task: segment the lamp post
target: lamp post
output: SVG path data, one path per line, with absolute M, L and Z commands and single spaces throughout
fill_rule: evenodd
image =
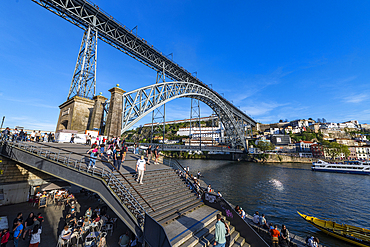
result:
M 1 125 L 0 129 L 4 128 L 3 127 L 3 125 L 5 118 L 5 116 L 3 116 Z

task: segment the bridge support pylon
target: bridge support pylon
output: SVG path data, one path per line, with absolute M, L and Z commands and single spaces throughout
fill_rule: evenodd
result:
M 76 130 L 80 132 L 84 132 L 88 128 L 89 124 L 90 117 L 94 106 L 94 101 L 90 99 L 84 98 L 85 97 L 74 96 L 59 106 L 60 110 L 56 131 L 65 129 L 70 130 Z
M 94 96 L 94 105 L 91 116 L 90 124 L 88 129 L 92 130 L 94 129 L 98 129 L 102 132 L 100 133 L 104 133 L 103 127 L 104 107 L 104 103 L 107 99 L 107 98 L 101 95 L 96 95 L 98 96 Z
M 72 130 L 76 130 L 84 133 L 84 131 L 90 127 L 90 124 L 94 106 L 94 102 L 93 97 L 95 96 L 96 86 L 96 75 L 97 53 L 97 45 L 98 33 L 95 29 L 96 17 L 93 17 L 93 26 L 89 25 L 85 31 L 83 37 L 79 51 L 77 60 L 72 79 L 70 89 L 68 94 L 67 101 L 59 106 L 60 110 L 56 131 L 65 129 Z
M 104 135 L 108 136 L 108 138 L 116 137 L 120 137 L 121 135 L 122 119 L 123 101 L 123 97 L 122 97 L 125 92 L 125 91 L 118 87 L 120 85 L 116 84 L 118 85 L 109 90 L 111 93 L 109 109 L 106 122 L 105 131 Z

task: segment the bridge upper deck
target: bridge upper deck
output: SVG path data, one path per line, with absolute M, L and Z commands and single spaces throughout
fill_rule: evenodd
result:
M 48 144 L 40 143 L 27 143 L 30 145 L 39 146 L 43 148 L 48 151 L 55 153 L 59 153 L 64 156 L 68 155 L 70 158 L 77 159 L 81 159 L 82 155 L 84 158 L 84 162 L 88 167 L 90 160 L 90 155 L 86 153 L 89 149 L 89 146 L 81 144 L 65 143 L 46 143 Z M 136 163 L 140 156 L 131 152 L 127 152 L 125 160 L 122 164 L 120 170 L 122 174 L 132 173 L 135 172 Z M 105 155 L 96 160 L 96 167 L 101 168 L 108 168 L 113 170 L 112 163 L 112 158 L 108 161 Z M 151 164 L 147 164 L 146 169 L 148 171 L 163 169 L 168 169 L 168 166 L 162 164 L 154 165 L 153 162 Z M 27 144 L 26 142 L 22 144 Z

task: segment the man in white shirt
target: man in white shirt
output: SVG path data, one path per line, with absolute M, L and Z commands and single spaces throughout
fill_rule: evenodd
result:
M 138 160 L 137 161 L 136 168 L 136 172 L 138 172 L 138 176 L 136 181 L 140 183 L 141 184 L 143 184 L 142 181 L 144 174 L 145 169 L 146 171 L 146 162 L 143 155 L 140 156 L 142 157 Z

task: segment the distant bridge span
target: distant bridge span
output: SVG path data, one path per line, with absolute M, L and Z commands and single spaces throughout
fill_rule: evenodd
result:
M 226 142 L 231 144 L 233 147 L 238 146 L 242 146 L 246 149 L 246 144 L 245 140 L 246 136 L 245 131 L 246 125 L 253 125 L 254 122 L 240 114 L 233 112 L 221 98 L 207 87 L 202 85 L 188 82 L 169 82 L 159 83 L 137 89 L 123 94 L 123 103 L 122 126 L 121 134 L 130 128 L 142 118 L 146 115 L 162 105 L 172 100 L 183 97 L 186 97 L 198 99 L 208 105 L 218 116 L 221 122 L 223 123 L 226 134 Z

